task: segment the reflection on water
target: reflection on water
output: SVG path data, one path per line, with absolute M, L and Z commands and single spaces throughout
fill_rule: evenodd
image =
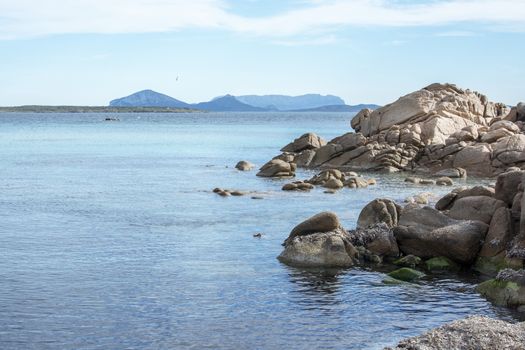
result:
M 357 268 L 338 270 L 295 269 L 279 263 L 276 258 L 288 233 L 299 222 L 322 210 L 337 211 L 345 227 L 353 228 L 362 207 L 377 196 L 400 200 L 419 192 L 445 193 L 448 188 L 429 188 L 403 183 L 403 177 L 367 174 L 376 178 L 379 185 L 363 190 L 346 190 L 327 196 L 320 188 L 308 193 L 285 193 L 280 190 L 285 180 L 257 179 L 252 172 L 242 173 L 231 168 L 242 158 L 261 165 L 293 138 L 312 130 L 329 139 L 347 131 L 349 114 L 289 114 L 283 113 L 221 114 L 209 113 L 201 115 L 121 115 L 119 123 L 103 123 L 103 115 L 0 115 L 0 284 L 0 349 L 39 348 L 109 349 L 124 348 L 302 349 L 307 348 L 346 349 L 380 348 L 454 319 L 477 313 L 515 321 L 520 317 L 506 309 L 494 307 L 475 292 L 476 279 L 468 276 L 428 276 L 416 284 L 384 285 L 382 281 L 388 269 Z M 261 192 L 264 200 L 252 200 L 250 196 L 223 198 L 210 193 L 214 186 Z M 309 178 L 313 172 L 299 170 L 298 178 Z M 265 233 L 260 240 L 252 237 L 255 232 Z

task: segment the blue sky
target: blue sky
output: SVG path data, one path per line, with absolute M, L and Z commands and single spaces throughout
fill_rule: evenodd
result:
M 282 0 L 112 0 L 0 0 L 0 105 L 44 104 L 105 105 L 111 100 L 144 89 L 152 89 L 188 102 L 198 102 L 225 94 L 288 94 L 319 93 L 340 95 L 348 104 L 367 103 L 386 104 L 405 94 L 434 82 L 449 82 L 485 93 L 491 100 L 514 104 L 525 99 L 525 0 L 394 0 Z

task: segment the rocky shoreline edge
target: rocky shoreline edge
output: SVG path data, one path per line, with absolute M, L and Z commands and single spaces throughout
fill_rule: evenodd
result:
M 298 167 L 322 170 L 310 179 L 288 183 L 281 188 L 285 191 L 308 191 L 320 185 L 332 193 L 345 187 L 357 189 L 375 185 L 375 180 L 361 178 L 353 171 L 409 172 L 408 182 L 423 185 L 454 186 L 453 178 L 466 178 L 467 174 L 497 179 L 494 186 L 457 187 L 438 200 L 434 207 L 426 206 L 429 199 L 417 195 L 401 204 L 387 198 L 377 198 L 363 207 L 354 230 L 344 230 L 336 213 L 322 212 L 298 224 L 283 243 L 284 248 L 278 258 L 281 262 L 292 266 L 305 267 L 349 268 L 359 264 L 393 266 L 383 282 L 387 284 L 415 283 L 427 274 L 446 271 L 451 274 L 466 270 L 490 278 L 476 286 L 476 291 L 496 305 L 512 308 L 525 313 L 525 195 L 525 103 L 512 108 L 500 103 L 489 102 L 485 95 L 448 84 L 433 84 L 376 110 L 362 110 L 350 122 L 354 130 L 327 142 L 313 133 L 303 135 L 281 149 L 282 153 L 269 161 L 260 168 L 256 176 L 272 178 L 294 178 Z M 525 323 L 512 324 L 479 316 L 474 316 L 442 326 L 423 335 L 400 342 L 396 349 L 429 349 L 480 348 L 523 349 L 525 342 Z M 240 161 L 236 169 L 244 171 L 252 169 L 254 164 Z

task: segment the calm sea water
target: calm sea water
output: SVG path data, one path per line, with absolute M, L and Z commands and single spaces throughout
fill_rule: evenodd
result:
M 452 276 L 429 277 L 414 285 L 383 286 L 384 273 L 365 268 L 338 270 L 307 270 L 288 267 L 275 260 L 291 227 L 321 210 L 336 211 L 348 229 L 354 227 L 360 209 L 376 196 L 400 199 L 429 189 L 407 185 L 401 177 L 379 177 L 378 186 L 359 190 L 346 189 L 335 195 L 324 194 L 320 188 L 308 193 L 285 193 L 279 190 L 284 181 L 258 178 L 254 172 L 242 173 L 232 168 L 238 160 L 246 159 L 260 165 L 278 153 L 279 148 L 304 132 L 313 131 L 328 139 L 349 131 L 350 114 L 290 114 L 280 113 L 210 114 L 119 114 L 120 122 L 104 122 L 104 114 L 0 114 L 0 348 L 5 349 L 237 349 L 241 348 L 272 349 L 284 348 L 367 349 L 380 348 L 452 320 L 475 313 L 516 321 L 520 316 L 491 305 L 474 292 L 475 280 Z M 252 200 L 250 196 L 223 198 L 209 192 L 214 186 L 261 192 L 264 200 Z M 299 172 L 298 178 L 308 178 L 312 173 Z M 264 233 L 262 240 L 251 237 L 256 232 Z M 432 188 L 439 195 L 447 190 Z

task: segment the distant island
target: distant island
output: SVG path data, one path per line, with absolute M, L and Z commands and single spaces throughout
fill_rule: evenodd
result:
M 150 90 L 143 90 L 127 96 L 110 101 L 110 107 L 158 107 L 162 106 L 178 108 L 191 108 L 204 111 L 225 112 L 260 112 L 269 111 L 312 112 L 357 112 L 364 108 L 376 109 L 381 106 L 372 104 L 352 106 L 345 104 L 344 100 L 339 97 L 331 95 L 309 94 L 298 96 L 274 95 L 249 95 L 239 96 L 227 95 L 215 98 L 207 102 L 202 102 L 194 104 L 190 104 L 179 100 L 167 95 Z
M 352 112 L 356 113 L 365 108 L 374 110 L 381 106 L 369 104 L 348 105 L 339 97 L 331 95 L 309 94 L 298 96 L 274 95 L 250 95 L 238 96 L 228 95 L 217 97 L 209 101 L 191 104 L 152 90 L 143 90 L 127 96 L 110 101 L 109 106 L 60 106 L 30 105 L 6 107 L 0 107 L 0 112 L 37 113 L 177 113 L 200 112 Z

